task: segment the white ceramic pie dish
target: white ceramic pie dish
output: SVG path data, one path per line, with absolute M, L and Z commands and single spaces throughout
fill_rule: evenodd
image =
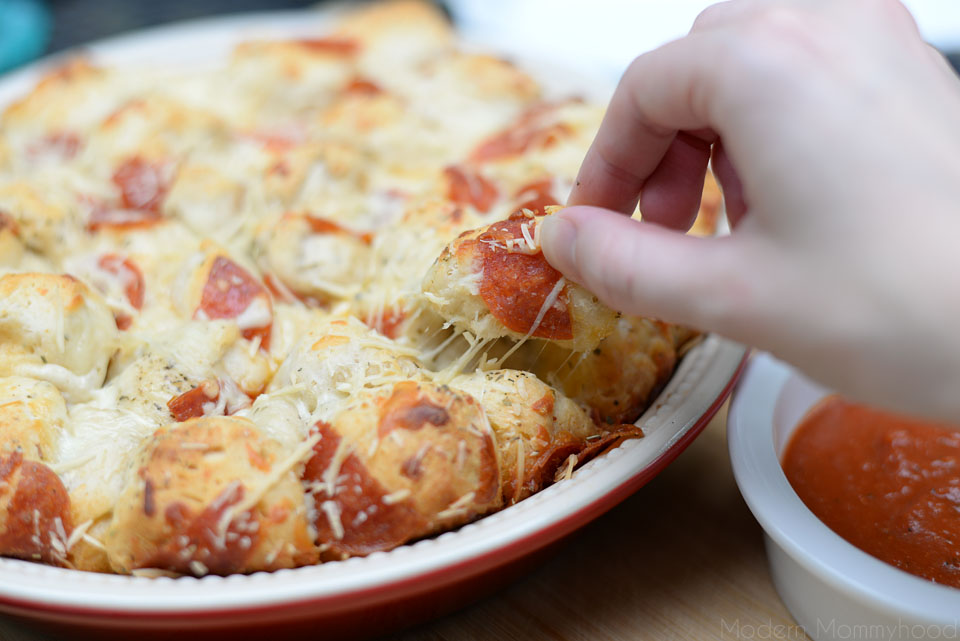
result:
M 263 633 L 324 631 L 324 638 L 356 637 L 390 630 L 443 613 L 491 591 L 512 578 L 566 536 L 617 504 L 659 472 L 702 430 L 726 398 L 744 362 L 744 347 L 710 335 L 685 356 L 670 383 L 640 420 L 647 437 L 626 444 L 587 465 L 568 479 L 514 506 L 452 532 L 385 553 L 293 570 L 224 577 L 157 579 L 77 572 L 9 559 L 0 559 L 0 611 L 50 626 L 62 632 L 111 634 L 116 638 L 168 638 L 172 631 L 205 630 L 205 638 L 262 638 Z M 150 30 L 89 45 L 83 52 L 95 62 L 116 66 L 147 65 L 217 66 L 238 42 L 255 37 L 300 37 L 322 33 L 331 12 L 287 12 L 212 19 Z M 610 87 L 600 87 L 535 60 L 520 60 L 554 95 L 575 93 L 603 101 Z M 0 79 L 0 108 L 32 88 L 42 73 L 57 61 L 46 60 Z
M 779 459 L 797 423 L 814 404 L 830 393 L 766 353 L 753 356 L 735 390 L 728 417 L 728 440 L 735 477 L 746 502 L 765 531 L 765 541 L 773 582 L 788 609 L 807 634 L 817 640 L 882 639 L 887 640 L 960 639 L 960 590 L 926 581 L 904 572 L 859 550 L 824 525 L 795 494 L 782 470 Z

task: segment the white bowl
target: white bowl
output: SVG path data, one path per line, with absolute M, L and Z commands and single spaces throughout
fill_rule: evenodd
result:
M 765 532 L 765 543 L 774 585 L 788 609 L 807 634 L 818 641 L 830 639 L 960 639 L 960 590 L 917 578 L 879 560 L 853 546 L 823 524 L 797 497 L 781 468 L 780 455 L 801 418 L 819 400 L 829 393 L 769 354 L 754 355 L 734 393 L 728 419 L 728 440 L 735 478 L 748 505 Z

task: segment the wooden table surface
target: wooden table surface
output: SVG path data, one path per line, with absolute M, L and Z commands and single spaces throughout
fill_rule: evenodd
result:
M 700 437 L 667 469 L 628 500 L 581 531 L 558 555 L 514 586 L 464 610 L 383 641 L 484 640 L 537 641 L 593 641 L 755 639 L 806 639 L 774 592 L 767 569 L 760 530 L 737 490 L 726 451 L 725 406 Z M 0 619 L 0 641 L 37 641 L 41 638 Z

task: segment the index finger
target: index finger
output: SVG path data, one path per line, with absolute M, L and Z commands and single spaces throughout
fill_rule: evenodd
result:
M 710 71 L 709 53 L 711 33 L 690 35 L 642 55 L 633 61 L 624 74 L 613 96 L 595 139 L 587 153 L 568 201 L 569 205 L 587 204 L 614 210 L 630 215 L 636 207 L 640 192 L 647 180 L 660 164 L 679 131 L 714 128 L 709 110 L 715 77 Z

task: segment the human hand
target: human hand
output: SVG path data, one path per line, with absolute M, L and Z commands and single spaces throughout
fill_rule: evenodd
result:
M 944 60 L 922 40 L 909 13 L 896 0 L 737 0 L 712 6 L 699 17 L 689 35 L 637 58 L 625 73 L 580 172 L 567 209 L 544 222 L 542 249 L 550 263 L 617 309 L 699 327 L 768 350 L 840 392 L 869 403 L 960 422 L 960 343 L 955 326 L 960 314 L 960 253 L 960 84 Z M 695 218 L 706 167 L 711 154 L 734 232 L 728 237 L 705 239 L 682 235 Z M 629 219 L 639 199 L 645 223 Z

